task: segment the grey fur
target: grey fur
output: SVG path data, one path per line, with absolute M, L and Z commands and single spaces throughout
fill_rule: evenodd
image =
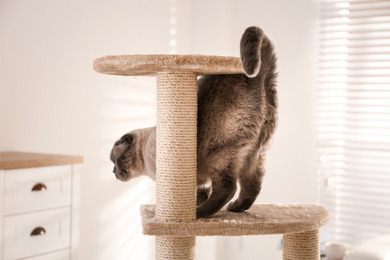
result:
M 201 77 L 198 81 L 198 137 L 197 142 L 198 148 L 197 157 L 198 161 L 197 170 L 198 191 L 197 196 L 197 217 L 207 217 L 217 212 L 232 199 L 236 191 L 237 180 L 241 187 L 238 199 L 228 204 L 227 210 L 241 212 L 250 208 L 260 192 L 264 170 L 264 158 L 268 143 L 276 127 L 277 120 L 276 63 L 276 58 L 272 44 L 259 27 L 248 27 L 242 37 L 240 47 L 242 64 L 246 74 L 224 75 L 208 75 Z M 120 140 L 116 142 L 111 152 L 111 160 L 115 163 L 114 172 L 117 178 L 126 181 L 145 174 L 155 180 L 155 127 L 143 129 L 135 130 L 123 136 Z

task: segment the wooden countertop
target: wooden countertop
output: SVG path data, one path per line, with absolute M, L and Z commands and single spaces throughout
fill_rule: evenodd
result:
M 72 164 L 76 164 L 83 163 L 83 156 L 72 156 L 64 155 L 48 154 L 36 153 L 24 152 L 12 151 L 10 152 L 0 152 L 0 170 L 18 169 L 25 168 L 32 168 L 37 167 L 52 166 Z

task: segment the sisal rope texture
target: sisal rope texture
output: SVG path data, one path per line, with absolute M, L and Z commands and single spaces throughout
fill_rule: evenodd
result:
M 283 238 L 283 260 L 320 260 L 319 234 L 319 230 L 314 230 L 310 231 L 298 233 L 292 233 L 284 234 Z
M 196 219 L 196 182 L 197 166 L 196 162 L 197 152 L 197 85 L 195 73 L 159 72 L 157 78 L 157 112 L 156 153 L 156 218 L 161 221 L 170 222 L 184 222 Z M 178 260 L 195 258 L 195 236 L 178 237 L 156 236 L 156 259 L 173 259 Z

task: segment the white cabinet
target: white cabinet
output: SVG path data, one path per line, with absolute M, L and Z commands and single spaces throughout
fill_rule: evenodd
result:
M 78 236 L 78 212 L 79 174 L 82 157 L 13 152 L 0 152 L 0 239 L 1 243 L 0 252 L 1 259 L 6 260 L 26 259 L 37 260 L 41 259 L 60 260 L 77 259 Z

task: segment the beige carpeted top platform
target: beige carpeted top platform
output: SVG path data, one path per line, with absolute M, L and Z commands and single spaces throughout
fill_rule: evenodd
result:
M 203 218 L 188 222 L 160 222 L 155 219 L 155 205 L 145 205 L 141 206 L 141 212 L 143 228 L 143 233 L 147 235 L 168 236 L 231 236 L 252 235 L 279 234 L 294 233 L 315 230 L 326 224 L 329 218 L 328 213 L 324 207 L 314 204 L 255 204 L 247 211 L 243 213 L 235 213 L 227 211 L 224 209 L 214 215 L 210 218 Z
M 237 74 L 244 73 L 240 58 L 236 57 L 213 56 L 199 55 L 120 55 L 118 56 L 108 56 L 99 58 L 94 61 L 93 66 L 94 70 L 100 73 L 115 75 L 130 76 L 137 76 L 148 75 L 153 76 L 162 71 L 189 72 L 193 72 L 199 75 L 210 74 Z

